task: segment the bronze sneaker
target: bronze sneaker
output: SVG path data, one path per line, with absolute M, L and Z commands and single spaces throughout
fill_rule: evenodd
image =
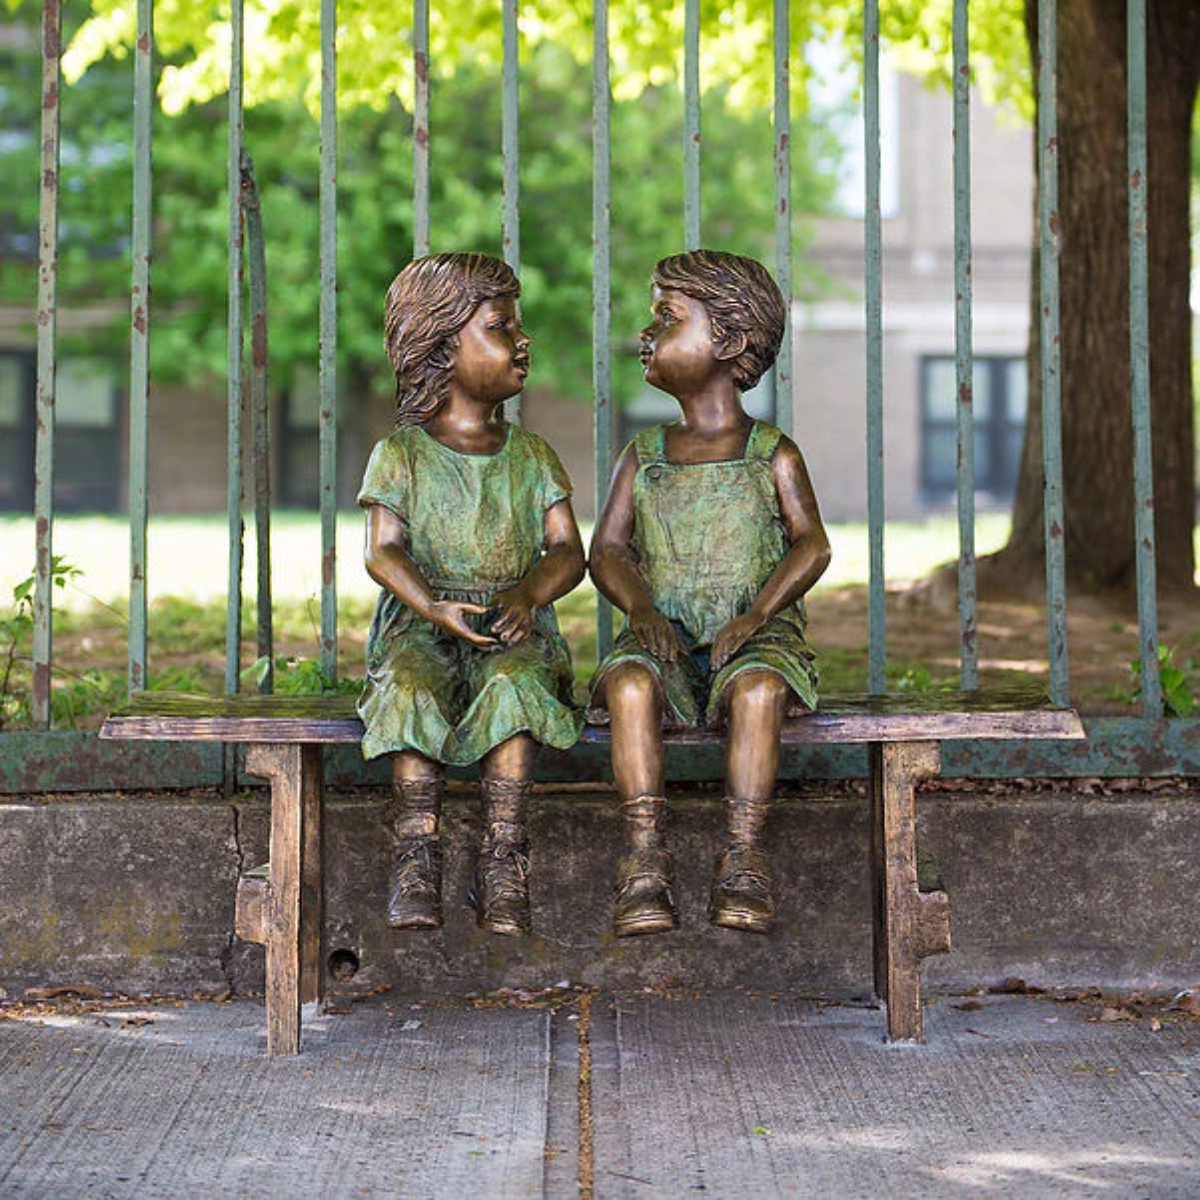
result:
M 616 884 L 617 895 L 613 921 L 614 934 L 619 937 L 636 936 L 674 930 L 679 923 L 673 892 L 673 863 L 670 853 L 664 850 L 636 849 L 619 861 Z
M 776 915 L 776 905 L 772 893 L 771 861 L 762 852 L 733 846 L 717 859 L 709 909 L 710 922 L 719 926 L 764 934 L 770 931 Z
M 441 897 L 442 857 L 440 843 L 437 838 L 410 838 L 398 840 L 395 845 L 389 878 L 388 926 L 398 929 L 437 929 L 443 925 Z

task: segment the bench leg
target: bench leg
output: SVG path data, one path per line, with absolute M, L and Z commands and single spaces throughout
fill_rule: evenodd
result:
M 872 803 L 872 881 L 874 904 L 875 993 L 886 1003 L 889 1041 L 922 1041 L 920 966 L 922 958 L 949 951 L 949 904 L 945 892 L 919 892 L 915 828 L 914 785 L 921 780 L 936 777 L 940 769 L 940 745 L 936 742 L 876 743 L 870 746 L 870 787 Z
M 267 1055 L 293 1055 L 299 1052 L 301 1005 L 323 1000 L 322 746 L 318 745 L 283 744 L 255 744 L 247 748 L 246 771 L 269 779 L 271 791 L 270 861 L 263 916 L 266 970 Z

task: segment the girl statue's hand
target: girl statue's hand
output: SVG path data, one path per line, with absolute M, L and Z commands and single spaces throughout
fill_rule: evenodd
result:
M 491 631 L 494 637 L 507 646 L 517 645 L 532 632 L 537 606 L 527 597 L 521 586 L 517 586 L 493 595 L 493 610 L 497 614 L 491 624 Z
M 489 610 L 485 606 L 463 601 L 442 600 L 433 602 L 427 617 L 434 624 L 482 649 L 495 648 L 501 644 L 496 638 L 484 635 L 475 631 L 467 620 L 468 615 L 481 616 Z

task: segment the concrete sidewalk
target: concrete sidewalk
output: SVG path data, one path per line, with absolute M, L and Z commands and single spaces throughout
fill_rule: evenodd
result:
M 335 1000 L 333 1011 L 306 1021 L 303 1054 L 290 1060 L 264 1058 L 264 1012 L 256 1001 L 49 1005 L 1 1012 L 0 1066 L 0 1195 L 25 1197 L 342 1196 L 463 1197 L 674 1197 L 698 1191 L 728 1197 L 1021 1196 L 1188 1197 L 1200 1196 L 1200 1020 L 1166 1008 L 1024 995 L 932 996 L 927 1007 L 925 1046 L 885 1046 L 879 1008 L 736 990 L 612 993 L 554 989 L 431 1002 L 381 994 Z

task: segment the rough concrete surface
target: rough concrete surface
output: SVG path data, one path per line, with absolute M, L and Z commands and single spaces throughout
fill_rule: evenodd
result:
M 264 1059 L 262 1008 L 250 1002 L 41 1007 L 0 1023 L 0 1194 L 23 1197 L 346 1196 L 453 1197 L 676 1197 L 698 1192 L 725 1197 L 1189 1197 L 1200 1194 L 1200 1020 L 1169 1009 L 1030 996 L 933 997 L 924 1046 L 885 1046 L 879 1009 L 729 989 L 707 992 L 678 989 L 668 992 L 512 994 L 425 1003 L 391 993 L 341 1003 L 342 1011 L 308 1020 L 300 1057 Z
M 768 938 L 715 929 L 704 918 L 712 863 L 720 845 L 721 804 L 715 792 L 672 793 L 669 838 L 675 851 L 682 928 L 662 937 L 620 940 L 611 936 L 611 880 L 620 848 L 619 821 L 611 794 L 538 792 L 532 814 L 534 937 L 501 939 L 481 934 L 463 903 L 480 825 L 474 792 L 452 792 L 444 817 L 446 928 L 438 932 L 394 933 L 383 922 L 387 854 L 379 792 L 327 797 L 327 954 L 359 970 L 358 983 L 440 993 L 506 986 L 540 989 L 563 979 L 606 989 L 681 982 L 714 988 L 744 982 L 846 997 L 867 994 L 871 985 L 867 801 L 862 794 L 843 788 L 779 801 L 767 827 L 781 896 L 779 926 Z M 1187 987 L 1200 976 L 1200 932 L 1193 902 L 1200 889 L 1200 800 L 1196 791 L 1128 791 L 1111 796 L 994 788 L 923 793 L 918 798 L 922 850 L 933 853 L 950 895 L 953 951 L 925 966 L 927 981 L 944 987 L 993 983 L 1013 975 L 1048 986 Z M 267 808 L 262 790 L 224 800 L 213 791 L 21 801 L 0 805 L 0 987 L 16 998 L 29 986 L 82 983 L 126 992 L 256 990 L 262 987 L 262 952 L 232 934 L 237 872 L 266 860 Z

